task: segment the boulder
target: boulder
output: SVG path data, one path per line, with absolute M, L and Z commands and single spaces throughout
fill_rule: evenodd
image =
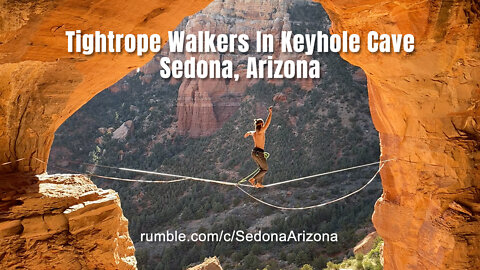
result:
M 134 129 L 133 123 L 131 120 L 127 120 L 129 121 L 124 122 L 121 126 L 114 131 L 111 138 L 116 139 L 121 141 L 125 141 L 127 137 L 128 136 L 132 134 Z
M 377 231 L 376 233 L 375 231 L 370 233 L 355 246 L 353 250 L 354 254 L 361 254 L 365 255 L 366 254 L 374 247 L 375 241 L 378 236 Z
M 223 270 L 217 257 L 213 257 L 211 258 L 206 258 L 202 264 L 186 269 L 188 270 Z
M 128 233 L 128 221 L 123 215 L 118 194 L 112 190 L 104 190 L 99 188 L 89 179 L 82 175 L 45 175 L 32 176 L 16 174 L 5 174 L 0 176 L 0 259 L 0 269 L 36 269 L 40 270 L 59 269 L 136 269 L 135 249 Z

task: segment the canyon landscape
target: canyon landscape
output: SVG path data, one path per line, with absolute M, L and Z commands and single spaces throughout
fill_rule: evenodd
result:
M 137 262 L 160 262 L 144 251 L 152 248 L 136 241 L 137 230 L 130 227 L 124 213 L 135 225 L 143 221 L 130 214 L 148 208 L 147 203 L 135 202 L 148 199 L 147 188 L 134 191 L 130 187 L 94 182 L 85 176 L 76 174 L 45 174 L 50 161 L 54 172 L 70 159 L 107 162 L 105 152 L 114 152 L 115 162 L 128 162 L 145 156 L 164 163 L 154 163 L 150 169 L 175 168 L 173 160 L 188 163 L 195 150 L 181 147 L 186 141 L 203 150 L 204 144 L 218 146 L 222 142 L 215 142 L 240 127 L 249 127 L 244 118 L 265 113 L 266 104 L 275 100 L 275 106 L 285 117 L 283 125 L 306 134 L 319 132 L 305 123 L 301 109 L 309 101 L 332 100 L 346 98 L 333 106 L 342 123 L 325 123 L 325 128 L 352 127 L 347 133 L 358 131 L 358 147 L 364 144 L 370 150 L 379 140 L 366 116 L 370 115 L 379 137 L 380 160 L 391 160 L 381 171 L 383 192 L 375 204 L 372 221 L 378 234 L 383 240 L 383 269 L 475 269 L 480 267 L 480 153 L 480 4 L 474 0 L 459 1 L 321 0 L 319 5 L 304 1 L 300 9 L 292 1 L 188 1 L 7 1 L 0 2 L 0 248 L 0 264 L 3 270 L 21 267 L 29 269 L 137 269 Z M 66 30 L 111 31 L 122 33 L 159 33 L 167 42 L 167 32 L 178 27 L 192 33 L 202 29 L 217 33 L 252 32 L 260 30 L 278 34 L 280 30 L 308 31 L 323 26 L 332 33 L 358 33 L 364 41 L 368 32 L 414 34 L 416 50 L 412 53 L 375 54 L 362 49 L 359 53 L 339 53 L 351 66 L 324 56 L 325 75 L 320 81 L 306 80 L 288 82 L 245 80 L 230 82 L 211 80 L 188 80 L 159 82 L 155 76 L 159 69 L 153 53 L 140 57 L 124 54 L 96 54 L 89 57 L 66 52 Z M 143 138 L 138 134 L 155 126 L 129 116 L 144 109 L 125 105 L 126 117 L 111 125 L 96 127 L 91 150 L 76 148 L 66 142 L 70 138 L 76 143 L 89 136 L 78 120 L 88 114 L 73 115 L 96 95 L 127 97 L 138 87 L 146 87 L 170 102 L 160 105 L 139 94 L 148 112 L 166 121 L 159 123 L 151 137 Z M 242 165 L 229 152 L 220 159 L 211 158 L 210 170 L 234 178 Z M 344 70 L 350 86 L 358 90 L 341 92 L 334 86 L 336 69 Z M 339 140 L 330 142 L 338 160 L 343 156 L 352 156 L 349 165 L 365 158 L 333 144 L 347 143 Z M 200 55 L 208 60 L 231 56 L 241 72 L 246 55 Z M 199 263 L 212 255 L 190 250 L 194 259 L 184 264 Z M 369 112 L 354 114 L 343 108 L 350 104 L 359 112 L 363 101 L 368 102 Z M 320 187 L 296 188 L 313 200 Z M 329 18 L 305 21 L 303 17 L 323 15 L 314 12 L 322 6 Z M 228 193 L 199 188 L 198 193 L 205 197 Z M 217 259 L 207 259 L 204 269 L 221 269 Z M 168 45 L 158 54 L 180 59 L 190 56 L 169 54 Z M 212 209 L 218 208 L 219 217 L 232 210 L 212 203 Z M 277 149 L 288 141 L 272 141 L 272 149 Z M 147 142 L 135 157 L 135 143 Z M 304 175 L 310 169 L 297 167 L 291 171 Z M 274 57 L 287 59 L 306 56 L 285 54 Z M 253 96 L 261 100 L 262 93 L 270 94 L 260 102 L 251 102 Z M 324 222 L 322 215 L 311 214 L 311 219 Z M 317 114 L 327 117 L 327 113 L 312 105 Z M 369 100 L 360 95 L 366 84 Z M 283 130 L 278 124 L 274 134 L 279 137 Z M 190 175 L 203 169 L 192 165 Z M 376 150 L 366 151 L 368 157 L 378 155 Z M 183 214 L 197 217 L 185 209 L 180 209 Z M 183 195 L 184 186 L 175 191 Z M 73 125 L 77 132 L 67 133 Z M 321 155 L 321 149 L 315 149 L 315 155 Z M 241 209 L 241 201 L 232 204 Z M 114 103 L 120 106 L 126 99 Z M 163 217 L 155 216 L 157 223 Z

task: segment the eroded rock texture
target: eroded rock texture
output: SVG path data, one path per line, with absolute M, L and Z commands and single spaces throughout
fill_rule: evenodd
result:
M 222 80 L 210 79 L 205 80 L 195 79 L 184 79 L 180 87 L 177 105 L 178 132 L 193 137 L 209 135 L 216 131 L 237 109 L 247 85 L 251 85 L 255 81 L 245 79 L 243 75 L 239 82 Z M 245 33 L 251 38 L 250 45 L 255 39 L 256 31 L 275 32 L 280 32 L 284 25 L 289 23 L 286 11 L 286 2 L 276 0 L 248 1 L 228 0 L 226 1 L 214 1 L 205 9 L 190 18 L 185 28 L 186 33 L 191 33 L 195 34 L 199 31 L 209 31 L 214 34 L 235 33 Z M 229 54 L 212 53 L 206 54 L 192 53 L 186 53 L 184 57 L 188 59 L 193 56 L 205 60 L 213 60 L 232 59 L 237 66 L 243 58 L 243 60 L 255 53 L 251 49 L 251 54 L 247 55 L 239 53 Z M 238 74 L 245 74 L 246 65 L 238 65 L 234 70 Z
M 223 1 L 217 0 L 212 2 L 209 6 L 197 14 L 190 17 L 184 28 L 187 34 L 195 34 L 199 31 L 208 31 L 213 34 L 247 34 L 250 38 L 249 42 L 251 47 L 247 54 L 238 52 L 230 53 L 200 53 L 170 54 L 170 59 L 188 59 L 192 57 L 205 60 L 220 60 L 227 59 L 232 60 L 236 73 L 240 75 L 239 81 L 232 80 L 228 81 L 215 79 L 184 79 L 179 90 L 177 106 L 178 127 L 177 132 L 192 137 L 197 137 L 210 135 L 223 125 L 237 110 L 248 86 L 255 84 L 258 80 L 245 78 L 248 57 L 256 57 L 260 59 L 266 59 L 267 55 L 255 52 L 256 35 L 257 31 L 275 35 L 275 50 L 274 59 L 289 59 L 293 60 L 304 56 L 300 54 L 291 54 L 281 53 L 280 46 L 280 36 L 282 31 L 290 31 L 292 22 L 287 10 L 293 1 L 286 0 L 270 0 L 252 1 L 230 0 Z M 296 80 L 303 89 L 310 90 L 313 86 L 313 81 L 308 79 Z M 276 82 L 283 83 L 283 79 Z M 275 79 L 270 81 L 275 84 Z
M 148 34 L 159 33 L 166 43 L 167 31 L 174 29 L 186 15 L 190 15 L 204 8 L 210 1 L 206 0 L 158 1 L 143 0 L 127 1 L 120 0 L 106 1 L 67 0 L 16 1 L 9 0 L 0 2 L 0 163 L 25 159 L 7 166 L 0 166 L 0 172 L 21 171 L 45 172 L 46 165 L 32 157 L 45 161 L 48 157 L 55 130 L 74 112 L 96 94 L 116 82 L 131 70 L 146 63 L 153 57 L 152 53 L 139 57 L 135 54 L 124 54 L 100 53 L 90 56 L 67 53 L 67 39 L 64 33 L 68 30 L 80 30 L 84 33 L 92 33 L 96 31 L 122 33 L 143 33 Z
M 480 54 L 479 50 L 480 30 L 480 4 L 475 0 L 412 1 L 372 0 L 320 0 L 333 22 L 332 32 L 339 33 L 344 30 L 361 35 L 365 43 L 368 31 L 375 30 L 384 33 L 413 33 L 416 39 L 416 52 L 412 54 L 369 54 L 365 48 L 358 54 L 342 54 L 345 59 L 363 68 L 368 78 L 370 101 L 373 120 L 381 135 L 382 159 L 396 158 L 382 170 L 384 193 L 377 203 L 373 220 L 378 232 L 385 240 L 385 269 L 480 269 L 480 192 L 479 151 L 480 131 Z M 209 1 L 184 0 L 180 1 L 112 1 L 44 0 L 40 1 L 1 1 L 0 8 L 0 163 L 26 158 L 9 166 L 0 166 L 0 172 L 19 171 L 45 172 L 45 165 L 32 157 L 46 160 L 57 127 L 76 110 L 94 95 L 112 84 L 133 68 L 147 62 L 151 56 L 99 54 L 92 57 L 67 54 L 64 30 L 81 29 L 86 32 L 94 30 L 139 33 L 159 32 L 164 38 L 166 31 L 173 29 L 185 15 L 192 14 L 205 6 Z M 60 236 L 65 228 L 49 227 L 49 217 L 40 219 L 31 225 L 17 221 L 18 215 L 1 225 L 3 235 L 9 235 L 27 250 L 45 242 L 24 240 L 36 236 L 48 238 L 50 232 L 58 231 Z M 24 209 L 17 214 L 25 217 L 32 213 L 49 213 L 42 200 L 37 210 Z M 9 247 L 1 260 L 15 264 L 17 259 L 11 256 Z M 60 260 L 70 254 L 60 251 L 54 256 L 41 259 Z M 20 199 L 14 199 L 6 209 L 22 207 Z M 62 241 L 61 236 L 52 242 Z
M 361 34 L 363 42 L 361 54 L 342 54 L 345 59 L 363 69 L 367 76 L 372 117 L 381 137 L 382 160 L 397 159 L 386 165 L 381 174 L 384 192 L 376 205 L 373 220 L 378 233 L 385 239 L 385 269 L 480 269 L 480 54 L 480 3 L 474 0 L 458 1 L 388 1 L 361 0 L 357 1 L 320 0 L 333 22 L 331 32 L 338 33 L 344 31 Z M 415 34 L 416 48 L 414 53 L 369 54 L 366 48 L 366 36 L 371 29 L 381 33 Z
M 256 52 L 256 35 L 257 31 L 275 36 L 275 51 L 273 55 L 273 59 L 291 60 L 302 59 L 309 60 L 310 56 L 294 53 L 283 53 L 280 49 L 280 37 L 282 31 L 289 31 L 296 22 L 290 18 L 289 9 L 297 1 L 291 0 L 268 0 L 254 1 L 232 0 L 214 0 L 203 10 L 187 18 L 177 27 L 175 31 L 185 31 L 185 34 L 196 34 L 200 31 L 208 31 L 211 35 L 228 34 L 247 34 L 249 38 L 250 49 L 248 53 L 232 52 L 221 53 L 217 52 L 201 53 L 171 53 L 167 44 L 155 58 L 139 69 L 143 73 L 141 77 L 142 83 L 151 84 L 153 74 L 160 72 L 160 59 L 167 56 L 172 60 L 185 60 L 194 57 L 198 60 L 232 60 L 234 72 L 240 75 L 238 81 L 233 80 L 205 79 L 172 79 L 170 83 L 180 83 L 177 104 L 177 115 L 178 123 L 176 133 L 193 137 L 209 136 L 219 129 L 238 109 L 248 87 L 257 83 L 260 79 L 246 79 L 247 67 L 247 61 L 249 57 L 266 60 L 270 54 Z M 295 79 L 294 82 L 307 91 L 314 87 L 314 79 Z M 121 80 L 108 89 L 115 92 L 128 89 L 128 84 Z M 268 83 L 277 84 L 283 84 L 284 79 L 271 79 Z M 134 75 L 136 70 L 129 74 Z
M 106 269 L 136 269 L 135 250 L 132 242 L 128 234 L 128 222 L 123 215 L 118 194 L 112 190 L 103 190 L 96 187 L 87 177 L 79 175 L 41 175 L 37 177 L 14 174 L 5 174 L 0 177 L 0 269 L 7 269 Z
M 203 263 L 193 267 L 186 269 L 189 270 L 220 270 L 224 269 L 222 268 L 218 259 L 219 258 L 213 257 L 211 258 L 206 258 Z
M 134 54 L 97 54 L 90 56 L 68 53 L 65 31 L 78 29 L 85 33 L 114 31 L 121 34 L 160 33 L 165 44 L 167 30 L 173 30 L 183 18 L 196 12 L 206 6 L 207 0 L 157 1 L 144 0 L 126 1 L 43 0 L 37 1 L 7 1 L 0 1 L 0 175 L 0 269 L 26 268 L 31 269 L 134 269 L 136 264 L 133 244 L 128 235 L 127 220 L 123 217 L 117 193 L 99 189 L 87 178 L 66 176 L 31 178 L 6 173 L 13 172 L 44 173 L 55 130 L 72 114 L 97 93 L 116 82 L 131 70 L 149 61 L 154 54 L 139 57 Z

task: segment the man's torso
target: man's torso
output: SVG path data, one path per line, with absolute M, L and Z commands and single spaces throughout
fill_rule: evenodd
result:
M 254 131 L 253 136 L 252 136 L 254 141 L 255 147 L 262 149 L 264 149 L 265 145 L 265 132 Z

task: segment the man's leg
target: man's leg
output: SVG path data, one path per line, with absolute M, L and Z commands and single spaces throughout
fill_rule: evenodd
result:
M 249 182 L 255 187 L 257 183 L 255 177 L 258 173 L 258 172 L 251 176 L 253 177 L 249 179 Z M 257 165 L 258 166 L 259 166 L 257 160 L 256 155 L 256 151 L 254 150 L 252 150 L 251 154 L 252 158 Z
M 254 155 L 252 155 L 252 157 L 254 156 L 254 159 L 258 166 L 259 166 L 260 170 L 253 178 L 256 180 L 257 187 L 258 185 L 263 186 L 263 179 L 268 170 L 268 165 L 263 152 L 258 152 Z

